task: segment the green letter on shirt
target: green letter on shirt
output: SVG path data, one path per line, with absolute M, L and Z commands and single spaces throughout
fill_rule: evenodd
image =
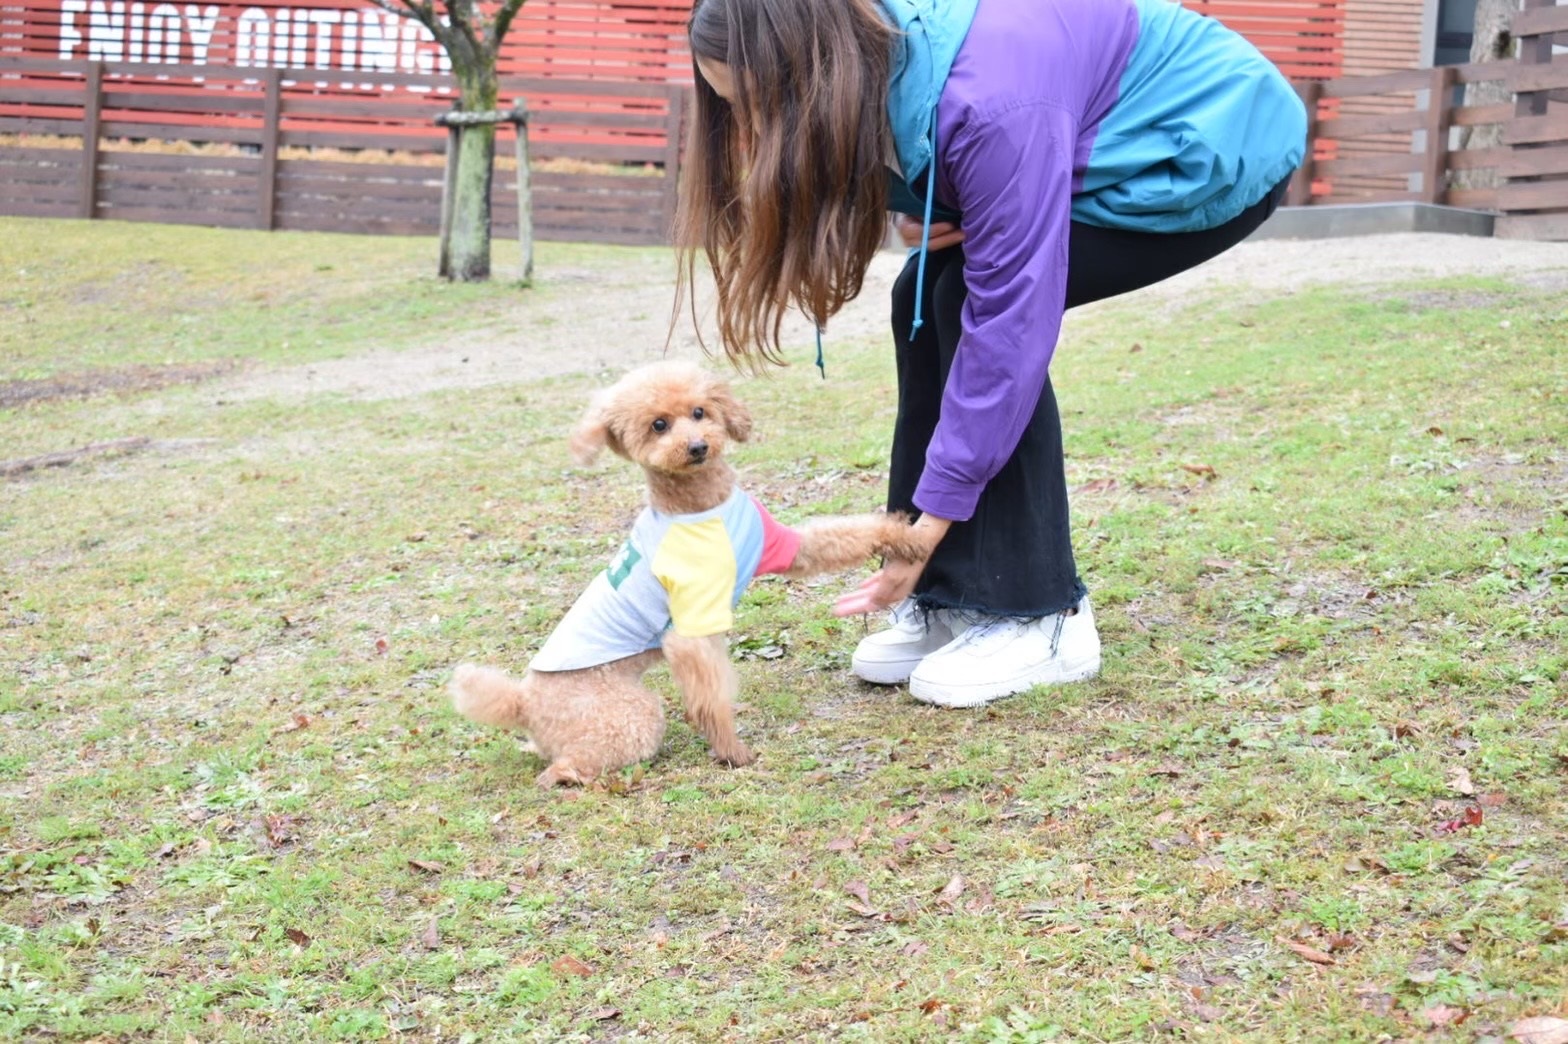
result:
M 618 589 L 642 557 L 629 540 L 625 543 L 607 568 L 607 577 L 612 589 Z

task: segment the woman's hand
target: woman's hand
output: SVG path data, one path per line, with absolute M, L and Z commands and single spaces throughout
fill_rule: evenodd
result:
M 936 251 L 964 242 L 964 232 L 956 225 L 949 222 L 933 222 L 930 228 L 929 250 Z M 898 214 L 895 218 L 895 228 L 900 238 L 908 248 L 918 248 L 921 243 L 923 222 L 910 215 Z
M 860 584 L 855 590 L 840 597 L 835 603 L 834 614 L 840 616 L 860 615 L 887 609 L 909 596 L 920 577 L 930 556 L 947 532 L 952 521 L 925 514 L 911 528 L 911 536 L 925 549 L 919 561 L 892 559 L 885 560 L 883 567 Z

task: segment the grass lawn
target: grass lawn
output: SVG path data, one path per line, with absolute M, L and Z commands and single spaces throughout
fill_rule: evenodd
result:
M 968 712 L 937 711 L 852 679 L 847 660 L 863 624 L 831 617 L 831 598 L 856 578 L 754 584 L 740 610 L 741 732 L 761 760 L 742 771 L 717 768 L 674 707 L 664 754 L 596 789 L 543 796 L 529 784 L 540 762 L 451 712 L 442 689 L 453 664 L 472 659 L 517 669 L 621 540 L 642 494 L 627 464 L 571 469 L 562 438 L 597 379 L 583 375 L 369 402 L 328 395 L 221 400 L 200 377 L 229 368 L 320 361 L 519 320 L 557 267 L 637 267 L 660 252 L 540 245 L 541 287 L 440 285 L 429 242 L 0 219 L 0 462 L 131 437 L 139 450 L 0 477 L 0 1039 L 300 1040 L 435 1039 L 1489 1040 L 1568 1014 L 1568 313 L 1560 295 L 1486 279 L 1194 302 L 1184 309 L 1104 308 L 1076 322 L 1053 367 L 1067 431 L 1077 549 L 1106 647 L 1101 679 Z M 806 365 L 737 384 L 756 414 L 758 437 L 737 456 L 745 481 L 784 521 L 877 505 L 884 485 L 894 383 L 887 345 L 837 343 L 827 382 Z M 187 367 L 189 383 L 26 399 L 39 382 Z

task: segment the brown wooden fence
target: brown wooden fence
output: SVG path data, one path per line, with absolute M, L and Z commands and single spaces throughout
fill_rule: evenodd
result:
M 41 142 L 0 145 L 0 214 L 149 220 L 259 228 L 421 234 L 438 232 L 444 138 L 433 117 L 453 101 L 449 79 L 428 74 L 374 73 L 384 97 L 346 95 L 331 72 L 61 61 L 0 57 L 0 133 L 55 136 Z M 1516 60 L 1299 83 L 1311 115 L 1312 148 L 1287 201 L 1293 204 L 1416 201 L 1497 211 L 1499 236 L 1568 239 L 1568 55 L 1554 56 L 1554 39 L 1568 40 L 1568 8 L 1547 0 L 1527 0 L 1513 27 L 1521 52 Z M 532 98 L 531 152 L 546 163 L 531 176 L 538 238 L 641 244 L 665 243 L 673 214 L 685 88 L 675 84 L 509 80 L 503 99 Z M 503 161 L 493 203 L 497 235 L 513 234 L 516 214 L 515 178 Z M 1502 81 L 1515 95 L 1512 103 L 1467 107 L 1460 87 L 1480 81 Z M 1457 130 L 1500 124 L 1501 144 L 1481 149 L 1455 149 Z M 188 154 L 150 153 L 133 144 L 141 138 L 180 143 Z M 1466 172 L 1492 171 L 1500 183 L 1483 189 L 1459 184 Z M 549 161 L 567 159 L 600 165 L 582 173 L 552 169 Z M 1346 113 L 1345 103 L 1376 98 L 1380 112 Z
M 433 118 L 453 104 L 449 81 L 427 75 L 379 74 L 374 79 L 387 89 L 408 88 L 396 100 L 356 98 L 331 91 L 318 70 L 245 70 L 0 58 L 0 94 L 27 107 L 28 115 L 0 115 L 0 134 L 17 135 L 18 144 L 0 146 L 0 213 L 21 216 L 107 218 L 250 228 L 434 235 L 438 230 L 446 135 Z M 664 84 L 513 80 L 503 86 L 507 105 L 537 88 L 549 97 L 545 108 L 530 107 L 530 152 L 542 162 L 531 176 L 535 236 L 544 239 L 640 244 L 664 243 L 673 216 L 678 134 L 686 91 Z M 492 204 L 497 236 L 516 233 L 515 172 L 503 161 L 510 151 L 502 141 Z M 202 77 L 203 91 L 169 90 L 162 78 Z M 28 76 L 26 88 L 5 87 L 7 73 Z M 162 142 L 160 151 L 149 151 L 143 141 Z
M 1295 178 L 1287 204 L 1415 201 L 1498 212 L 1497 235 L 1501 237 L 1568 240 L 1568 55 L 1553 55 L 1556 34 L 1568 34 L 1568 6 L 1556 6 L 1549 0 L 1527 0 L 1512 29 L 1521 49 L 1515 61 L 1450 66 L 1297 84 L 1311 114 L 1311 156 Z M 1502 82 L 1515 97 L 1512 103 L 1471 106 L 1463 104 L 1462 86 L 1479 82 Z M 1501 143 L 1485 148 L 1455 149 L 1458 129 L 1501 125 Z M 1373 97 L 1389 102 L 1373 115 L 1341 115 L 1344 100 Z M 1467 173 L 1491 172 L 1496 185 L 1465 187 Z M 1347 145 L 1365 140 L 1379 143 L 1380 152 L 1352 154 Z

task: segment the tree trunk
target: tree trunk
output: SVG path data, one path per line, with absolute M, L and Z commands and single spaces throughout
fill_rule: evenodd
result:
M 462 126 L 457 135 L 457 149 L 449 234 L 448 269 L 441 274 L 450 279 L 467 282 L 488 280 L 491 269 L 491 223 L 490 204 L 496 133 L 496 124 Z M 460 107 L 464 111 L 491 112 L 498 106 L 499 86 L 492 65 L 489 71 L 457 71 L 460 84 Z
M 1478 0 L 1470 59 L 1471 63 L 1507 61 L 1512 58 L 1514 50 L 1510 27 L 1514 13 L 1519 9 L 1519 0 Z M 1503 81 L 1470 83 L 1465 91 L 1465 105 L 1469 107 L 1507 103 L 1512 100 L 1512 93 Z M 1461 132 L 1458 146 L 1462 151 L 1500 147 L 1504 124 L 1491 124 L 1464 128 Z M 1458 172 L 1454 175 L 1456 188 L 1496 188 L 1502 181 L 1493 169 L 1484 168 Z

